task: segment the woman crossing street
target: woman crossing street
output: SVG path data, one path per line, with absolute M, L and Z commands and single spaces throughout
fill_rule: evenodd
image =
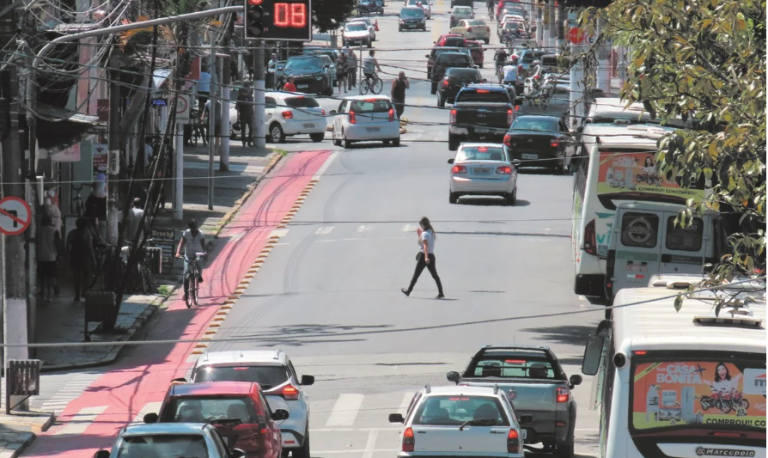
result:
M 408 288 L 401 288 L 401 292 L 407 296 L 411 293 L 418 279 L 425 267 L 428 269 L 436 284 L 438 289 L 437 299 L 443 299 L 444 295 L 441 281 L 436 270 L 436 259 L 434 253 L 436 234 L 428 218 L 425 215 L 419 222 L 420 226 L 417 230 L 418 237 L 419 251 L 416 257 L 416 265 L 414 273 Z

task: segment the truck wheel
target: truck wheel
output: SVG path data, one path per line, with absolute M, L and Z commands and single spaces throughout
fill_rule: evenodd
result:
M 434 80 L 431 84 L 431 94 L 436 94 L 437 90 L 437 82 L 434 82 Z
M 456 151 L 458 148 L 460 143 L 458 139 L 456 139 L 454 135 L 450 134 L 449 135 L 449 150 L 452 151 Z
M 555 453 L 557 457 L 562 458 L 574 458 L 574 442 L 572 437 L 568 442 L 561 444 L 557 444 L 557 448 Z

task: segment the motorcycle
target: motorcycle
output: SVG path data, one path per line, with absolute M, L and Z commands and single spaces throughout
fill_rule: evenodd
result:
M 749 407 L 749 401 L 743 398 L 743 393 L 733 390 L 729 393 L 714 392 L 711 396 L 702 396 L 700 399 L 700 404 L 705 411 L 711 407 L 716 408 L 724 414 L 729 414 L 732 410 L 736 410 L 739 415 L 744 415 Z

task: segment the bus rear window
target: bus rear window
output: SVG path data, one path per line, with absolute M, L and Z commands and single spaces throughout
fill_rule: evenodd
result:
M 690 225 L 682 226 L 679 224 L 675 224 L 676 217 L 669 217 L 667 222 L 666 245 L 667 249 L 683 251 L 701 251 L 704 225 L 701 218 L 694 217 Z

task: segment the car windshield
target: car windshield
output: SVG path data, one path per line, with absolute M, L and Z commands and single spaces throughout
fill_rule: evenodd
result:
M 480 20 L 472 20 L 474 21 L 469 21 L 469 25 L 472 26 L 486 26 L 486 24 L 484 21 Z
M 457 395 L 455 396 L 431 396 L 421 403 L 414 415 L 412 424 L 417 425 L 452 426 L 475 420 L 489 420 L 488 426 L 511 426 L 498 398 L 483 396 L 475 396 Z
M 527 117 L 518 117 L 513 123 L 510 128 L 512 130 L 525 130 L 549 132 L 558 130 L 558 121 L 554 119 Z
M 129 436 L 123 437 L 117 452 L 117 458 L 208 458 L 209 456 L 204 437 L 201 435 L 180 435 L 159 435 Z
M 522 29 L 523 27 L 521 23 L 517 22 L 506 22 L 504 26 L 505 29 Z
M 285 98 L 285 102 L 288 107 L 295 108 L 312 108 L 319 107 L 318 103 L 315 98 L 309 97 L 288 97 L 290 98 Z
M 459 93 L 456 102 L 485 103 L 509 103 L 509 97 L 506 91 L 500 91 L 502 90 L 494 91 L 484 90 L 464 90 Z
M 367 30 L 367 26 L 365 24 L 361 23 L 355 23 L 353 24 L 348 24 L 345 28 L 349 31 L 365 31 Z
M 392 104 L 388 100 L 382 99 L 371 99 L 367 100 L 355 100 L 351 101 L 350 110 L 356 113 L 386 113 L 392 108 Z
M 449 68 L 446 72 L 446 76 L 462 80 L 467 80 L 473 82 L 478 82 L 481 80 L 481 76 L 479 72 L 475 69 L 453 68 Z
M 465 45 L 465 39 L 462 37 L 449 37 L 444 39 L 443 46 L 454 47 L 464 47 Z
M 506 156 L 502 147 L 486 147 L 464 147 L 457 153 L 456 162 L 473 161 L 506 161 Z
M 400 16 L 402 17 L 409 18 L 420 18 L 425 16 L 425 14 L 422 9 L 410 8 L 406 8 L 401 10 Z
M 494 352 L 488 351 L 468 369 L 468 377 L 499 377 L 545 379 L 555 379 L 555 373 L 551 362 L 543 352 Z
M 314 58 L 293 58 L 288 61 L 285 68 L 287 70 L 318 70 L 322 68 L 322 60 L 318 57 Z
M 468 7 L 455 7 L 453 13 L 454 16 L 471 16 L 472 12 L 472 9 Z
M 445 65 L 468 64 L 469 60 L 466 55 L 462 54 L 454 53 L 447 53 L 439 56 L 437 60 L 438 63 Z
M 530 63 L 534 61 L 535 60 L 540 59 L 543 55 L 544 53 L 540 51 L 535 51 L 531 52 L 526 52 L 524 56 L 523 57 L 523 63 Z
M 289 380 L 289 374 L 286 368 L 282 366 L 210 366 L 198 368 L 195 373 L 194 378 L 194 383 L 207 382 L 238 381 L 259 383 L 264 390 L 268 390 L 284 383 Z
M 258 423 L 264 420 L 257 410 L 250 398 L 242 397 L 224 397 L 220 396 L 202 397 L 192 397 L 172 398 L 163 409 L 161 417 L 161 422 L 209 422 L 213 420 L 237 420 L 243 423 Z

